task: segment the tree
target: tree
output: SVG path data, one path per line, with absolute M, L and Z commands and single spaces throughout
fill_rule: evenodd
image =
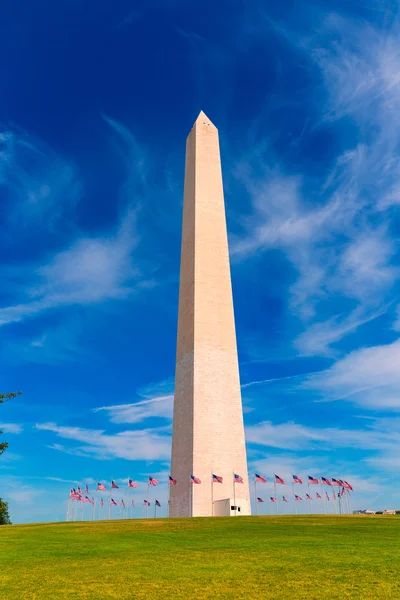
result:
M 11 522 L 8 510 L 8 503 L 3 500 L 0 497 L 0 525 L 4 525 L 11 524 Z
M 8 503 L 4 501 L 4 500 L 0 498 L 0 525 L 4 525 L 11 524 L 11 522 L 8 510 Z M 19 390 L 18 392 L 11 392 L 4 394 L 0 394 L 0 404 L 1 404 L 22 394 Z M 4 453 L 8 446 L 8 442 L 2 442 L 0 445 L 0 455 Z M 0 435 L 3 433 L 0 431 Z
M 1 404 L 8 401 L 9 400 L 18 396 L 23 392 L 19 391 L 17 392 L 11 392 L 4 394 L 0 394 L 0 404 Z M 4 453 L 4 451 L 8 448 L 8 444 L 7 442 L 4 442 L 0 443 L 0 455 Z M 4 432 L 0 431 L 0 435 Z

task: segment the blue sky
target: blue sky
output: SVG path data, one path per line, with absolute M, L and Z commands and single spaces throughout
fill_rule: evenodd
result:
M 66 496 L 72 484 L 115 478 L 124 486 L 128 476 L 144 482 L 149 473 L 165 482 L 169 466 L 177 310 L 185 138 L 201 108 L 220 130 L 241 376 L 250 472 L 342 477 L 354 484 L 353 507 L 400 508 L 398 469 L 400 465 L 400 330 L 399 241 L 400 211 L 400 84 L 399 3 L 389 1 L 314 3 L 247 1 L 64 1 L 54 2 L 18 0 L 0 8 L 0 53 L 8 58 L 0 65 L 0 273 L 0 390 L 23 389 L 23 396 L 0 407 L 0 423 L 11 448 L 0 458 L 0 488 L 15 522 L 65 519 Z M 156 488 L 165 516 L 167 485 Z M 139 503 L 147 489 L 143 483 L 135 493 Z M 269 483 L 260 494 L 268 497 L 273 490 Z

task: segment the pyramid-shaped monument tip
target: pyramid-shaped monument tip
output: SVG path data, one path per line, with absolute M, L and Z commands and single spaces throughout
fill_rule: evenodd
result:
M 196 120 L 196 123 L 199 123 L 203 122 L 207 124 L 213 125 L 215 128 L 215 126 L 212 122 L 203 111 L 200 111 L 200 112 Z

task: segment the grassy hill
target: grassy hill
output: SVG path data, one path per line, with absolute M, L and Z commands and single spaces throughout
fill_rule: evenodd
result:
M 400 518 L 379 516 L 297 516 L 255 517 L 166 520 L 161 519 L 22 525 L 0 527 L 0 587 L 2 600 L 127 599 L 171 598 L 178 599 L 308 599 L 399 599 Z

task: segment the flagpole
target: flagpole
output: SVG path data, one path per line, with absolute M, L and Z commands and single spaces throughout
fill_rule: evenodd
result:
M 255 476 L 254 486 L 255 488 L 255 498 L 256 512 L 256 516 L 258 516 L 258 509 L 257 492 L 257 480 Z
M 294 489 L 293 474 L 292 477 L 292 490 L 293 500 L 295 513 L 297 516 L 297 508 L 295 496 Z
M 194 497 L 193 481 L 190 476 L 190 487 L 191 493 L 190 491 L 191 501 L 191 517 L 193 517 L 193 495 Z
M 211 472 L 211 496 L 212 512 L 212 516 L 214 516 L 214 507 L 213 490 L 213 477 Z
M 71 501 L 71 497 L 69 495 L 68 501 L 68 505 L 67 510 L 66 519 L 67 523 L 69 521 L 70 505 Z
M 347 490 L 348 498 L 349 510 L 349 514 L 352 514 L 351 503 L 350 497 L 351 498 L 350 492 L 351 491 Z
M 334 486 L 332 484 L 332 493 L 335 509 L 335 514 L 338 514 L 338 512 L 336 500 L 336 495 L 334 490 Z
M 278 514 L 278 504 L 277 500 L 276 485 L 276 480 L 274 477 L 274 495 L 276 502 L 275 501 L 276 509 L 276 514 Z
M 111 485 L 111 481 L 110 483 L 109 495 L 108 512 L 108 520 L 110 520 L 111 516 L 111 494 L 112 490 Z
M 169 479 L 168 482 L 168 518 L 170 518 L 170 506 L 171 488 L 171 483 Z
M 236 501 L 235 484 L 235 474 L 233 470 L 233 488 L 234 506 L 235 516 L 237 516 Z
M 310 485 L 308 481 L 308 493 L 309 499 L 308 497 L 309 506 L 309 510 L 308 511 L 310 515 L 311 513 L 311 503 L 310 496 L 311 498 L 310 493 Z
M 157 507 L 156 500 L 154 506 L 155 507 L 154 514 L 154 518 L 156 518 Z
M 326 497 L 324 496 L 322 480 L 322 476 L 320 479 L 320 485 L 322 498 L 323 500 L 325 516 L 327 514 L 326 499 Z

